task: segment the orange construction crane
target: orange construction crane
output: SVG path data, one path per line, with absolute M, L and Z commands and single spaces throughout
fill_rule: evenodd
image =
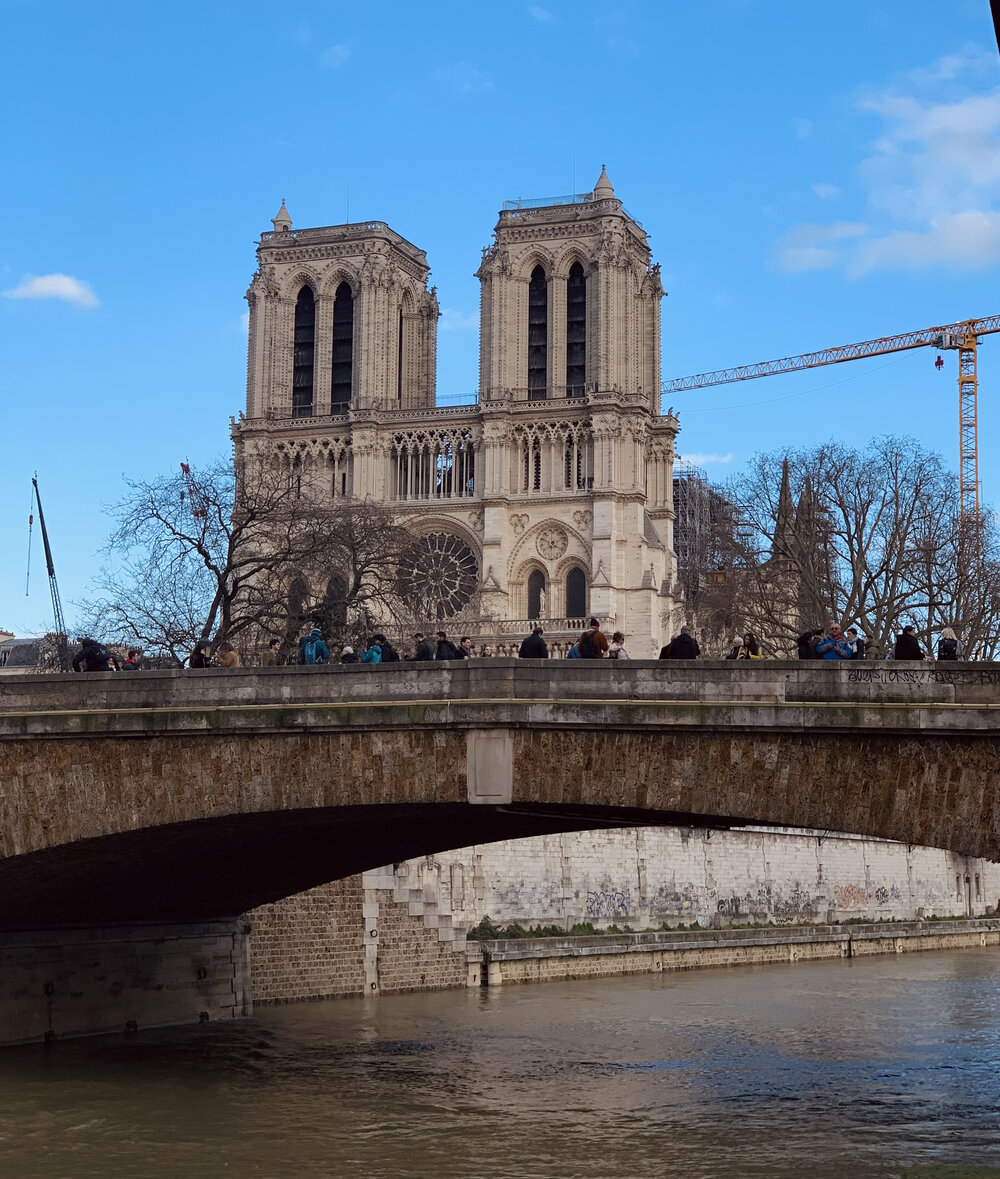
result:
M 782 359 L 691 376 L 663 382 L 662 391 L 667 393 L 719 385 L 923 347 L 958 351 L 959 355 L 960 499 L 962 519 L 975 518 L 979 511 L 977 384 L 977 353 L 978 337 L 1000 331 L 1000 316 L 968 320 Z M 938 369 L 943 367 L 943 360 L 939 355 L 934 363 Z

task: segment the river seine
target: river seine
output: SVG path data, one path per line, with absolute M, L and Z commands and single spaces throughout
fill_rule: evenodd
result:
M 1000 956 L 996 950 L 969 950 L 783 966 L 719 969 L 655 976 L 322 1002 L 259 1010 L 254 1020 L 4 1050 L 0 1056 L 0 1175 L 17 1179 L 272 1177 L 414 1177 L 418 1179 L 650 1176 L 828 1177 L 1000 1175 Z

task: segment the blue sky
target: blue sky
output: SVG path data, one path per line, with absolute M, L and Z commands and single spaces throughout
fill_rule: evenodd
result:
M 478 264 L 503 200 L 590 190 L 605 162 L 617 194 L 647 229 L 664 277 L 663 376 L 680 376 L 1000 312 L 1000 65 L 987 0 L 845 0 L 835 7 L 792 0 L 548 0 L 544 3 L 367 3 L 95 5 L 0 0 L 6 52 L 0 84 L 0 367 L 4 452 L 0 473 L 0 627 L 29 631 L 50 625 L 48 589 L 36 530 L 30 596 L 24 594 L 30 476 L 37 469 L 68 620 L 98 564 L 109 525 L 101 507 L 119 498 L 122 474 L 152 475 L 226 452 L 228 421 L 245 399 L 245 291 L 254 267 L 254 243 L 284 198 L 298 227 L 380 218 L 427 251 L 443 312 L 438 337 L 438 396 L 472 393 L 478 381 Z M 958 416 L 955 357 L 938 373 L 930 350 L 679 395 L 680 449 L 720 480 L 758 450 L 905 431 L 957 463 Z M 980 463 L 986 500 L 1000 499 L 993 448 L 1000 437 L 1000 334 L 980 348 Z

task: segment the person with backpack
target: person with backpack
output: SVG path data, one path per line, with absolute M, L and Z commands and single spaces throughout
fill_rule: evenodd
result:
M 600 632 L 600 621 L 595 617 L 591 617 L 589 621 L 589 627 L 582 635 L 577 644 L 581 658 L 590 659 L 604 658 L 609 650 L 608 639 Z
M 437 639 L 437 646 L 435 656 L 436 660 L 456 660 L 461 658 L 458 653 L 454 644 L 448 639 L 445 631 L 439 630 L 436 635 Z
M 961 642 L 957 637 L 952 627 L 945 627 L 942 631 L 937 646 L 937 661 L 956 661 L 965 658 Z
M 115 670 L 111 663 L 111 656 L 105 645 L 89 636 L 81 637 L 81 648 L 72 661 L 72 667 L 75 672 L 103 672 L 111 670 Z
M 329 650 L 322 637 L 322 633 L 319 627 L 313 627 L 309 634 L 301 638 L 299 642 L 299 663 L 303 665 L 314 665 L 327 663 L 330 657 Z

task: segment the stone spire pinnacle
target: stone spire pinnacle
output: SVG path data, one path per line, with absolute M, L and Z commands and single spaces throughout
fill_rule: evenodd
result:
M 291 219 L 285 204 L 285 200 L 283 196 L 280 208 L 276 216 L 272 220 L 275 232 L 285 232 L 290 230 L 292 226 Z
M 595 200 L 609 199 L 614 197 L 614 190 L 606 171 L 606 166 L 602 163 L 602 172 L 594 189 L 593 194 Z
M 794 541 L 795 529 L 795 511 L 791 494 L 789 465 L 787 457 L 783 460 L 781 484 L 776 518 L 773 549 L 776 553 L 789 554 Z

